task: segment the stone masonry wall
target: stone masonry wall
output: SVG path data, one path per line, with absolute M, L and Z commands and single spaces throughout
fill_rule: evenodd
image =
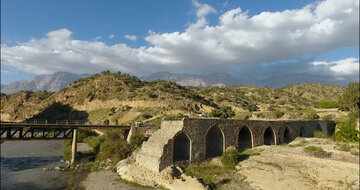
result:
M 249 129 L 251 136 L 251 143 L 252 147 L 264 145 L 264 136 L 266 129 L 271 128 L 274 136 L 275 144 L 280 144 L 284 143 L 284 133 L 286 128 L 288 128 L 290 140 L 292 140 L 301 135 L 305 137 L 311 137 L 317 126 L 321 128 L 322 132 L 329 137 L 334 131 L 335 123 L 330 121 L 315 120 L 309 121 L 265 121 L 247 120 L 225 119 L 204 119 L 188 118 L 183 120 L 173 121 L 163 121 L 161 128 L 152 135 L 147 142 L 144 143 L 137 157 L 136 161 L 140 165 L 154 171 L 159 171 L 173 164 L 173 140 L 178 134 L 183 133 L 190 139 L 190 162 L 199 162 L 206 159 L 206 142 L 208 131 L 213 127 L 217 127 L 220 129 L 223 140 L 223 150 L 231 146 L 238 146 L 239 131 L 245 126 Z

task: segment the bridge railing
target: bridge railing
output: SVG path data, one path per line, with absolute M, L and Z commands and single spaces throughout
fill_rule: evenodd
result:
M 20 122 L 5 122 L 1 121 L 1 123 L 16 123 L 33 124 L 85 124 L 86 122 L 86 120 L 52 120 L 36 119 L 31 119 L 29 120 L 24 120 Z

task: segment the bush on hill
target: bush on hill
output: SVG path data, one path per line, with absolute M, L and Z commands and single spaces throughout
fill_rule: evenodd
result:
M 235 116 L 235 112 L 233 111 L 231 107 L 227 106 L 225 107 L 221 107 L 217 109 L 212 110 L 209 115 L 211 117 L 218 117 L 223 119 L 226 118 L 230 118 L 234 116 Z
M 321 100 L 320 102 L 319 100 L 318 107 L 321 108 L 337 108 L 339 107 L 339 103 L 338 105 L 337 101 L 329 100 Z
M 304 119 L 310 120 L 319 119 L 320 118 L 316 111 L 315 110 L 311 110 L 308 112 L 306 112 L 303 116 Z
M 358 110 L 359 110 L 360 102 L 360 95 L 359 91 L 360 85 L 359 87 L 359 82 L 353 82 L 355 83 L 350 83 L 343 93 L 339 98 L 339 107 L 341 110 L 355 112 Z

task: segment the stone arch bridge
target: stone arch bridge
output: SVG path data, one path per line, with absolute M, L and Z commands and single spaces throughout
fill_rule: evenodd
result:
M 250 148 L 262 145 L 275 145 L 288 143 L 298 137 L 312 137 L 315 131 L 319 131 L 329 136 L 335 132 L 335 123 L 331 121 L 318 120 L 302 121 L 265 121 L 247 120 L 225 119 L 203 119 L 187 118 L 180 120 L 166 120 L 162 122 L 161 128 L 152 135 L 142 146 L 136 157 L 136 162 L 141 166 L 153 171 L 160 171 L 178 161 L 184 161 L 197 162 L 214 157 L 221 156 L 224 151 L 227 147 L 234 146 L 240 149 L 245 148 Z

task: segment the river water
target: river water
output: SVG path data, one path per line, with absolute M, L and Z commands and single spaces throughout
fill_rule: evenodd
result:
M 81 181 L 86 178 L 87 173 L 75 173 L 71 171 L 55 171 L 57 170 L 44 171 L 43 168 L 53 168 L 58 165 L 62 158 L 62 154 L 64 146 L 64 141 L 53 140 L 41 141 L 25 141 L 5 142 L 1 144 L 1 190 L 15 190 L 23 189 L 36 190 L 47 189 L 51 190 L 62 189 L 66 189 L 69 187 L 78 187 Z

